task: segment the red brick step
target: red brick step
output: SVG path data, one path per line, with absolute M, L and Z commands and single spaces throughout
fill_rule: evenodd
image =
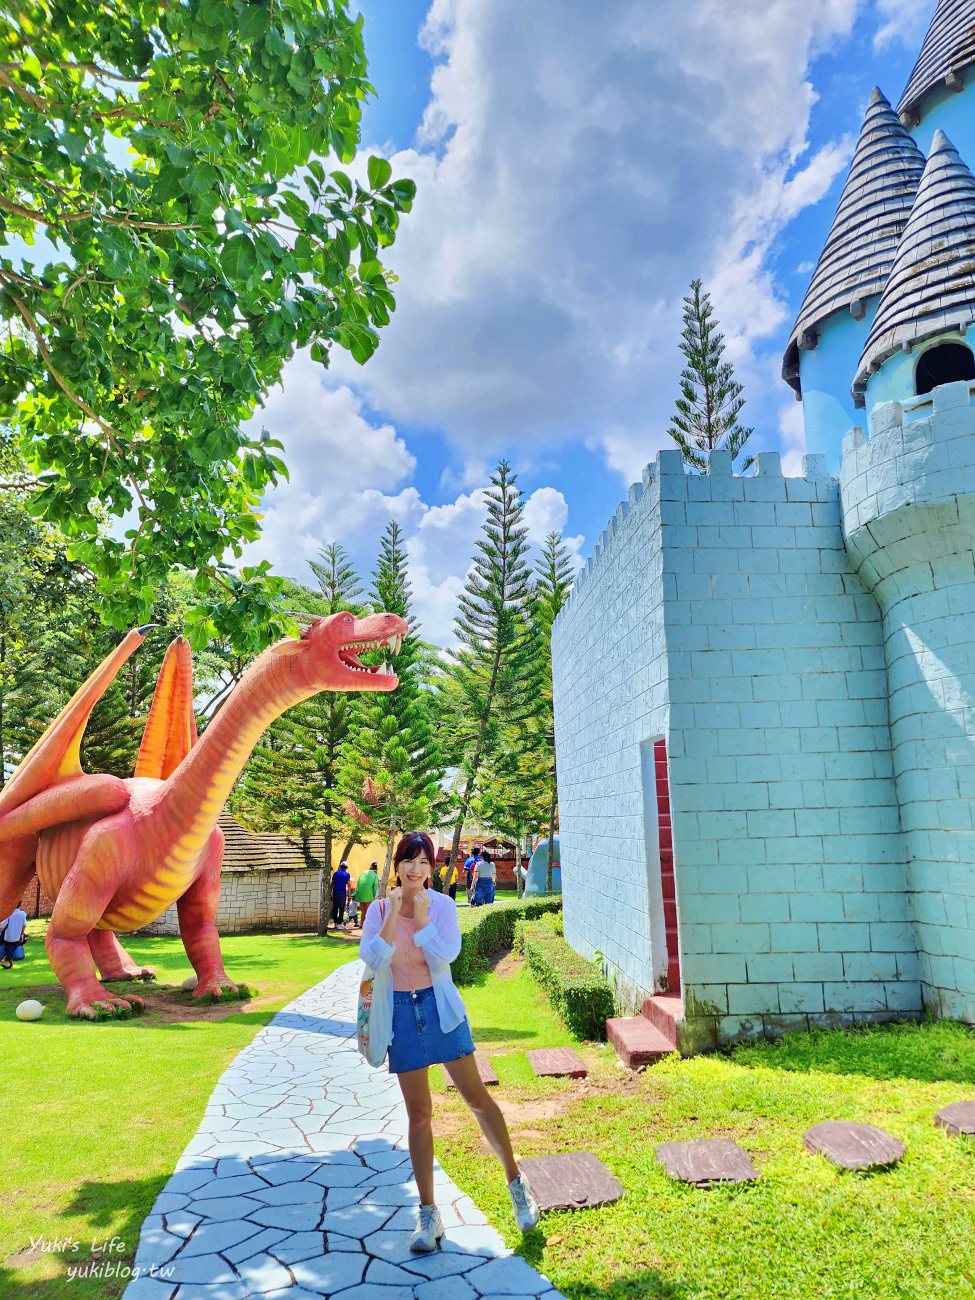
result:
M 626 1066 L 631 1069 L 653 1064 L 664 1056 L 676 1050 L 675 1044 L 646 1018 L 641 1016 L 611 1018 L 606 1021 L 607 1037 Z
M 675 1045 L 677 1040 L 676 1025 L 682 1017 L 681 997 L 659 994 L 645 998 L 642 1007 L 642 1015 Z

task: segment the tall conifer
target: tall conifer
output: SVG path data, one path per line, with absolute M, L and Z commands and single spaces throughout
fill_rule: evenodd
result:
M 742 386 L 735 380 L 732 363 L 723 360 L 724 338 L 719 331 L 708 294 L 702 291 L 702 282 L 698 279 L 691 282 L 691 294 L 684 298 L 683 327 L 680 349 L 687 361 L 680 377 L 680 392 L 668 430 L 688 464 L 702 471 L 707 465 L 707 451 L 728 450 L 736 460 L 753 430 L 740 424 L 738 418 L 743 407 Z M 747 469 L 753 461 L 749 456 L 742 468 Z
M 409 630 L 396 654 L 387 657 L 400 682 L 394 692 L 365 693 L 360 702 L 353 744 L 348 748 L 341 774 L 341 785 L 369 822 L 370 828 L 387 842 L 380 883 L 380 897 L 386 893 L 395 841 L 401 830 L 426 828 L 438 817 L 442 796 L 443 765 L 430 717 L 430 695 L 423 678 L 427 655 L 411 610 L 412 593 L 401 529 L 395 520 L 390 520 L 383 535 L 369 596 L 375 610 L 395 613 L 406 621 Z
M 255 750 L 232 798 L 231 809 L 251 830 L 291 830 L 306 842 L 312 832 L 321 831 L 325 841 L 319 887 L 319 934 L 327 933 L 335 835 L 347 836 L 350 824 L 337 783 L 361 697 L 355 692 L 323 692 L 289 710 L 272 724 Z M 302 612 L 314 615 L 329 615 L 347 610 L 357 614 L 363 613 L 363 591 L 346 550 L 335 542 L 322 547 L 319 560 L 310 563 L 320 590 L 298 589 L 294 596 L 304 607 Z
M 509 463 L 502 459 L 491 479 L 491 486 L 486 492 L 487 513 L 454 627 L 458 644 L 441 682 L 440 709 L 451 760 L 460 772 L 456 816 L 450 860 L 457 863 L 462 832 L 487 756 L 530 711 L 532 691 L 530 616 L 531 581 L 527 555 L 528 545 L 523 516 L 523 497 Z

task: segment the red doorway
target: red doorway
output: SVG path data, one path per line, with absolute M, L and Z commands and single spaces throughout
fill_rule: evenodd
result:
M 669 789 L 666 741 L 661 739 L 654 743 L 654 770 L 657 804 L 659 853 L 663 907 L 668 960 L 667 965 L 667 990 L 669 994 L 678 994 L 681 988 L 679 945 Z

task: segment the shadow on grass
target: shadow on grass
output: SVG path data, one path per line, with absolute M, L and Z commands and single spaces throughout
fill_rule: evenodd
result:
M 131 1270 L 143 1222 L 170 1175 L 166 1173 L 152 1178 L 115 1182 L 81 1182 L 63 1212 L 67 1224 L 63 1236 L 52 1241 L 35 1238 L 36 1246 L 32 1248 L 29 1227 L 26 1241 L 12 1243 L 13 1250 L 0 1270 L 0 1295 L 5 1300 L 29 1300 L 65 1297 L 83 1298 L 120 1297 L 132 1277 Z M 60 1268 L 56 1277 L 25 1279 L 25 1272 L 35 1262 L 52 1257 Z
M 670 1280 L 656 1270 L 650 1269 L 622 1277 L 617 1277 L 613 1282 L 597 1284 L 589 1282 L 562 1282 L 560 1292 L 569 1300 L 687 1300 L 692 1296 L 698 1297 L 703 1294 L 700 1287 L 681 1280 Z M 544 1272 L 543 1254 L 546 1243 L 546 1235 L 540 1228 L 523 1235 L 520 1253 L 527 1262 L 540 1271 Z
M 690 1296 L 699 1297 L 705 1294 L 699 1286 L 677 1281 L 671 1281 L 655 1270 L 645 1270 L 627 1277 L 619 1278 L 607 1285 L 598 1285 L 586 1283 L 562 1285 L 562 1294 L 569 1300 L 687 1300 Z
M 489 1042 L 502 1042 L 520 1039 L 535 1039 L 538 1035 L 538 1031 L 533 1029 L 529 1030 L 518 1030 L 506 1027 L 487 1027 L 478 1025 L 476 1033 L 478 1043 Z
M 737 1065 L 795 1072 L 816 1072 L 841 1075 L 858 1075 L 875 1079 L 906 1079 L 924 1082 L 975 1083 L 975 1028 L 952 1021 L 912 1022 L 791 1033 L 776 1041 L 744 1045 L 731 1050 L 730 1057 Z

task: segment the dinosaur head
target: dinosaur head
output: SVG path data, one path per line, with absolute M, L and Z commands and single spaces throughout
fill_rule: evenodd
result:
M 380 613 L 361 618 L 343 612 L 315 619 L 298 639 L 286 639 L 272 647 L 270 654 L 291 658 L 293 670 L 313 691 L 393 691 L 398 685 L 397 676 L 380 665 L 370 667 L 359 662 L 361 651 L 387 647 L 394 655 L 408 631 L 407 623 L 396 614 Z

